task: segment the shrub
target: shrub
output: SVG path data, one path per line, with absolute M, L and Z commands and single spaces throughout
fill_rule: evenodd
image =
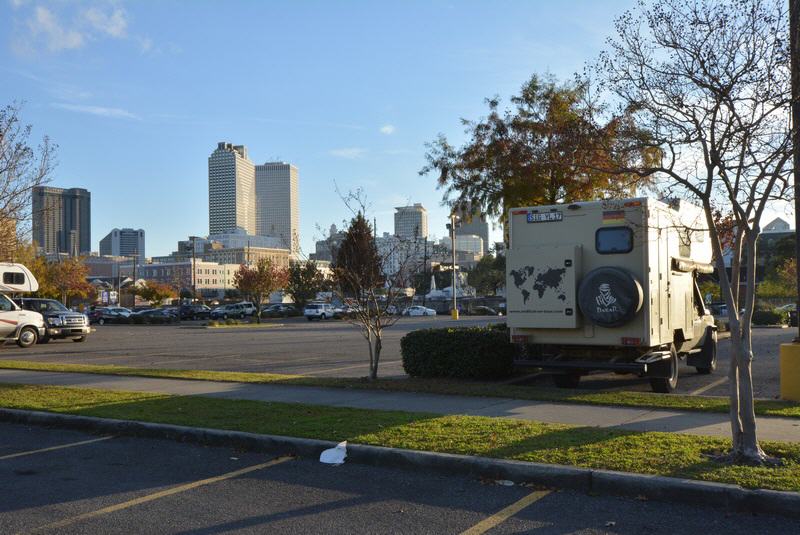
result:
M 416 377 L 442 377 L 484 379 L 495 379 L 508 376 L 513 372 L 513 360 L 518 348 L 510 342 L 509 333 L 505 324 L 486 327 L 477 327 L 430 329 L 414 331 L 403 337 L 401 341 L 401 351 L 404 370 L 410 375 Z
M 756 310 L 753 314 L 752 321 L 754 325 L 775 325 L 788 323 L 788 313 L 772 310 Z
M 207 322 L 206 326 L 212 327 L 216 327 L 220 324 L 215 320 L 211 320 Z

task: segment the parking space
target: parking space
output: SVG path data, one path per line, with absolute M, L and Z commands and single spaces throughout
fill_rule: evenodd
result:
M 264 372 L 321 376 L 365 376 L 368 372 L 368 347 L 357 327 L 343 321 L 335 320 L 308 322 L 303 317 L 267 321 L 263 328 L 200 329 L 198 323 L 185 322 L 181 325 L 112 325 L 96 326 L 96 331 L 84 343 L 78 344 L 67 341 L 56 341 L 23 350 L 12 344 L 0 348 L 0 358 L 93 364 L 110 364 L 136 367 Z M 463 318 L 457 322 L 443 316 L 418 318 L 403 318 L 394 326 L 385 330 L 381 369 L 384 376 L 403 376 L 399 340 L 407 333 L 416 329 L 454 325 L 484 325 L 497 319 L 488 317 Z
M 308 322 L 301 317 L 267 321 L 263 328 L 229 329 L 199 329 L 197 323 L 186 322 L 181 325 L 146 326 L 142 325 L 114 325 L 98 326 L 90 338 L 81 345 L 62 340 L 24 350 L 10 344 L 0 348 L 0 359 L 115 365 L 152 368 L 197 369 L 295 374 L 323 377 L 358 377 L 368 374 L 367 345 L 355 326 L 342 321 Z M 791 341 L 795 334 L 794 329 L 758 329 L 753 330 L 753 345 L 756 358 L 753 368 L 755 395 L 762 398 L 773 398 L 779 396 L 779 376 L 778 353 L 780 344 Z M 404 318 L 396 325 L 385 331 L 380 371 L 383 377 L 403 377 L 399 339 L 412 330 L 434 327 L 484 325 L 499 319 L 491 317 L 469 317 L 454 321 L 446 316 L 420 318 Z M 719 344 L 718 371 L 711 375 L 700 375 L 692 368 L 681 366 L 678 393 L 701 395 L 727 395 L 727 374 L 730 342 L 722 336 Z M 583 377 L 580 388 L 595 390 L 651 391 L 648 381 L 631 375 L 601 373 Z M 528 379 L 525 384 L 551 386 L 553 382 L 547 374 Z
M 0 423 L 0 450 L 21 453 L 29 446 L 37 450 L 62 444 L 76 445 L 0 460 L 0 533 L 356 533 L 675 533 L 780 534 L 798 532 L 800 524 L 786 518 L 731 514 L 707 508 L 539 489 L 521 485 L 510 486 L 470 478 L 355 465 L 327 466 L 310 459 L 297 459 L 159 440 L 118 437 L 97 441 L 97 435 Z

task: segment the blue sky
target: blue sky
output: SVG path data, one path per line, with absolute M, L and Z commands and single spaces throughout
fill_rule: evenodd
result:
M 595 57 L 612 29 L 613 18 L 632 5 L 632 1 L 354 2 L 293 1 L 279 2 L 121 1 L 51 2 L 0 0 L 0 105 L 24 100 L 23 120 L 34 125 L 36 138 L 46 134 L 60 146 L 53 186 L 84 187 L 92 191 L 92 249 L 112 227 L 141 227 L 147 231 L 147 255 L 166 254 L 190 234 L 207 234 L 207 157 L 220 140 L 246 145 L 255 163 L 278 159 L 296 164 L 301 172 L 301 245 L 309 253 L 322 228 L 342 221 L 349 213 L 335 193 L 335 182 L 342 191 L 363 187 L 380 231 L 391 231 L 393 206 L 420 201 L 429 209 L 430 233 L 443 236 L 446 214 L 434 177 L 417 175 L 424 162 L 424 144 L 441 132 L 457 143 L 463 139 L 460 117 L 477 118 L 485 113 L 484 97 L 513 94 L 531 74 L 549 72 L 564 79 Z

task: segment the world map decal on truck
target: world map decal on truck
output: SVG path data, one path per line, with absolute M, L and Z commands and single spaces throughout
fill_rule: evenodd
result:
M 524 266 L 510 272 L 515 287 L 519 290 L 523 300 L 523 304 L 527 304 L 533 292 L 535 292 L 539 299 L 542 299 L 548 291 L 555 293 L 557 298 L 562 301 L 566 301 L 566 294 L 564 288 L 564 280 L 565 268 L 555 268 L 548 266 L 538 269 L 533 266 Z

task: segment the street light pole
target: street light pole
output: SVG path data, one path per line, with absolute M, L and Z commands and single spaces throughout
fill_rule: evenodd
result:
M 456 242 L 455 237 L 457 216 L 453 212 L 450 217 L 451 221 L 450 225 L 451 235 L 452 265 L 452 283 L 451 287 L 452 293 L 452 308 L 451 317 L 455 320 L 459 319 L 459 314 L 457 306 L 457 295 L 456 284 L 457 280 L 456 269 Z
M 792 131 L 795 215 L 795 259 L 800 258 L 800 197 L 798 193 L 800 185 L 800 0 L 789 0 L 790 36 L 790 60 L 792 95 L 792 104 L 791 108 L 792 120 Z M 797 279 L 796 313 L 798 328 L 798 336 L 794 342 L 800 342 L 800 269 L 796 269 Z

